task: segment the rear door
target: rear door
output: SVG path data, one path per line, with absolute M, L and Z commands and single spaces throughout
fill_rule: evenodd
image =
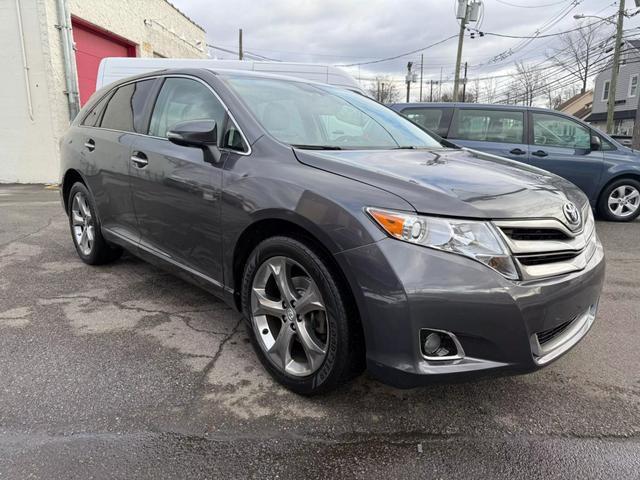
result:
M 517 109 L 493 109 L 465 108 L 456 108 L 448 137 L 452 142 L 459 145 L 519 161 L 527 161 L 528 155 L 528 148 L 525 137 L 527 119 L 525 111 Z
M 134 242 L 138 240 L 138 229 L 129 188 L 129 166 L 132 145 L 141 130 L 140 122 L 155 79 L 150 79 L 122 85 L 107 95 L 92 109 L 83 121 L 81 144 L 85 164 L 84 173 L 95 200 L 102 227 L 118 234 Z
M 603 151 L 591 151 L 590 145 L 591 135 L 590 129 L 576 121 L 566 116 L 553 113 L 546 113 L 530 111 L 531 139 L 529 158 L 530 164 L 561 176 L 578 186 L 591 198 L 598 194 L 598 189 L 604 165 Z
M 176 124 L 183 121 L 204 119 L 217 121 L 219 145 L 226 119 L 226 110 L 208 85 L 195 78 L 187 77 L 165 77 L 151 112 L 147 136 L 138 137 L 131 152 L 131 190 L 141 236 L 141 247 L 152 252 L 168 261 L 185 266 L 205 276 L 215 284 L 222 284 L 221 261 L 221 231 L 219 223 L 223 157 L 217 164 L 213 162 L 203 149 L 177 145 L 167 140 L 167 132 Z

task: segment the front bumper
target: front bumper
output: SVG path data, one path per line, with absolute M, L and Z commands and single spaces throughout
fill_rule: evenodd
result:
M 568 351 L 582 339 L 593 323 L 604 279 L 605 261 L 602 247 L 599 241 L 595 252 L 583 270 L 542 280 L 513 282 L 481 264 L 467 258 L 389 239 L 338 254 L 339 261 L 348 272 L 360 311 L 366 340 L 368 370 L 387 384 L 408 388 L 437 381 L 451 381 L 476 377 L 482 374 L 524 373 L 547 365 Z M 431 361 L 423 357 L 418 333 L 425 328 L 451 332 L 465 351 L 462 358 L 444 361 Z M 541 346 L 537 339 L 537 333 L 562 329 L 553 339 Z

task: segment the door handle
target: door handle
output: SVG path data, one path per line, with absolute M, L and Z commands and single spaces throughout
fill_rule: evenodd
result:
M 133 153 L 133 154 L 130 158 L 131 160 L 137 168 L 143 168 L 147 166 L 148 164 L 148 160 L 146 155 L 142 152 L 137 151 Z
M 510 153 L 514 155 L 523 155 L 527 152 L 519 148 L 515 148 L 511 150 L 510 150 L 509 154 Z
M 544 151 L 540 150 L 539 150 L 538 151 L 532 152 L 532 155 L 540 157 L 545 157 L 549 155 Z
M 84 144 L 84 147 L 88 149 L 90 152 L 95 150 L 95 143 L 93 139 L 89 138 Z

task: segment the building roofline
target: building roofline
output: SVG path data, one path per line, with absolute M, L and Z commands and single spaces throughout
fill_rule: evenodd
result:
M 197 27 L 203 32 L 206 33 L 206 30 L 200 25 L 187 15 L 170 1 L 168 0 L 164 0 L 165 2 L 180 14 L 191 23 Z

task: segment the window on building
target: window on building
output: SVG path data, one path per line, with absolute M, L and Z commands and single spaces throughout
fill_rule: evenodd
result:
M 638 85 L 638 74 L 635 74 L 630 77 L 629 89 L 628 96 L 631 97 L 635 97 L 637 93 Z
M 610 85 L 610 81 L 606 80 L 608 81 L 605 81 L 603 86 L 602 101 L 608 101 L 609 95 Z
M 143 124 L 144 108 L 146 102 L 149 96 L 154 80 L 150 79 L 125 85 L 117 89 L 109 101 L 102 118 L 101 127 L 111 129 L 130 132 L 145 133 L 146 128 Z
M 222 105 L 208 88 L 198 81 L 185 78 L 167 78 L 164 83 L 158 96 L 151 118 L 149 134 L 160 137 L 166 137 L 169 130 L 178 123 L 193 120 L 216 120 L 218 135 L 218 144 L 220 144 L 226 111 Z
M 533 113 L 533 131 L 534 139 L 533 144 L 540 146 L 552 146 L 579 149 L 590 149 L 590 132 L 587 128 L 576 122 L 570 119 L 556 115 Z
M 501 110 L 462 109 L 457 111 L 455 117 L 454 134 L 453 139 L 508 143 L 523 143 L 524 123 L 524 113 L 520 112 Z

